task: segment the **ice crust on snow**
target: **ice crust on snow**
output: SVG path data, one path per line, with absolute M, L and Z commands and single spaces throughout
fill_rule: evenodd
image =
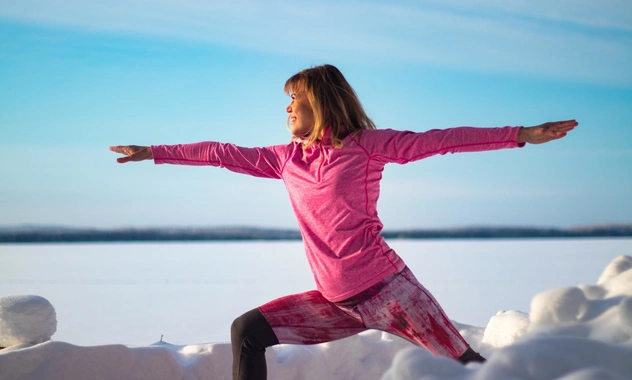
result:
M 49 301 L 42 297 L 34 295 L 18 295 L 10 296 L 0 297 L 0 347 L 7 347 L 22 344 L 35 344 L 50 340 L 57 327 L 56 313 L 54 308 Z
M 529 314 L 517 311 L 502 311 L 491 317 L 486 327 L 471 326 L 455 322 L 456 327 L 473 347 L 489 359 L 485 364 L 472 363 L 465 367 L 451 359 L 435 357 L 425 350 L 391 335 L 373 330 L 331 343 L 307 346 L 280 345 L 266 351 L 269 378 L 280 380 L 359 379 L 406 380 L 433 379 L 472 380 L 494 379 L 511 380 L 592 380 L 596 379 L 615 380 L 632 379 L 632 257 L 620 256 L 608 265 L 595 285 L 582 285 L 549 290 L 534 296 Z M 0 380 L 25 378 L 54 379 L 82 378 L 101 379 L 121 378 L 143 380 L 154 379 L 218 380 L 231 378 L 231 348 L 229 344 L 209 344 L 178 346 L 160 342 L 144 347 L 130 347 L 119 345 L 80 347 L 66 343 L 50 341 L 36 345 L 21 343 L 0 351 Z M 3 320 L 4 324 L 16 322 Z

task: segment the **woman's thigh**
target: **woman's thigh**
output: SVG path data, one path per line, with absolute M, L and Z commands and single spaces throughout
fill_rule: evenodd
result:
M 324 298 L 319 291 L 312 291 L 291 295 L 277 299 L 263 305 L 259 309 L 272 328 L 280 343 L 299 344 L 315 344 L 327 342 L 344 338 L 361 332 L 367 329 L 364 325 L 359 314 L 350 307 L 340 307 Z
M 383 288 L 380 292 L 370 299 L 358 305 L 357 308 L 367 328 L 382 330 L 399 336 L 427 349 L 436 355 L 454 358 L 460 357 L 466 350 L 468 345 L 453 325 L 433 296 L 420 284 L 409 269 L 405 269 L 402 273 Z

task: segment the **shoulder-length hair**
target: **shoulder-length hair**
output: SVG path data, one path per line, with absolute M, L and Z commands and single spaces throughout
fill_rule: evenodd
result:
M 355 92 L 343 75 L 335 66 L 327 64 L 303 70 L 290 77 L 285 83 L 284 91 L 289 95 L 303 90 L 310 104 L 314 118 L 314 125 L 309 134 L 301 138 L 306 148 L 322 138 L 327 128 L 331 126 L 331 142 L 336 147 L 342 147 L 342 140 L 349 135 L 365 129 L 376 129 L 374 122 L 367 116 Z M 292 141 L 299 139 L 298 137 L 293 137 Z M 287 122 L 289 127 L 289 115 Z

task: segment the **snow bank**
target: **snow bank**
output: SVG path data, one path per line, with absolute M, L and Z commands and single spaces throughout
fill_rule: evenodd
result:
M 121 345 L 110 345 L 81 347 L 62 342 L 49 341 L 38 345 L 23 345 L 11 347 L 0 351 L 0 380 L 31 378 L 41 380 L 91 379 L 96 380 L 126 379 L 139 380 L 231 380 L 232 353 L 230 344 L 225 343 L 179 346 L 161 342 L 145 347 L 129 347 Z M 321 345 L 301 346 L 280 345 L 266 351 L 269 379 L 291 380 L 304 379 L 318 380 L 327 379 L 379 379 L 384 370 L 389 367 L 395 354 L 399 351 L 410 346 L 408 342 L 381 332 L 372 330 L 346 339 Z
M 57 326 L 56 315 L 55 310 L 48 300 L 42 297 L 31 295 L 14 296 L 0 297 L 0 347 L 7 347 L 20 344 L 31 344 L 40 343 L 49 340 L 56 330 Z
M 632 257 L 621 256 L 608 265 L 596 284 L 550 290 L 534 296 L 529 314 L 513 311 L 502 311 L 492 317 L 485 328 L 454 323 L 469 343 L 489 358 L 486 364 L 471 364 L 465 367 L 450 359 L 434 357 L 427 351 L 391 335 L 377 331 L 370 331 L 335 342 L 310 346 L 281 345 L 267 351 L 269 378 L 278 380 L 367 379 L 398 380 L 440 379 L 463 380 L 543 380 L 547 379 L 568 380 L 619 380 L 632 379 Z M 230 344 L 209 344 L 178 346 L 160 342 L 144 347 L 128 347 L 121 345 L 81 347 L 66 343 L 50 341 L 38 344 L 18 344 L 0 351 L 0 380 L 26 378 L 49 379 L 85 378 L 98 379 L 144 379 L 229 380 L 232 360 Z
M 121 345 L 112 345 L 81 347 L 62 342 L 50 341 L 33 346 L 17 348 L 10 348 L 0 351 L 0 379 L 117 379 L 128 379 L 133 380 L 152 379 L 159 380 L 182 379 L 184 371 L 169 352 L 159 347 L 141 347 L 131 348 Z

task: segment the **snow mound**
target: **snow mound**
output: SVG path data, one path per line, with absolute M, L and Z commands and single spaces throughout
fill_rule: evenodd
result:
M 49 340 L 56 331 L 57 326 L 56 313 L 54 308 L 49 301 L 42 297 L 33 295 L 19 295 L 17 296 L 10 296 L 0 297 L 0 347 L 8 347 L 23 344 L 36 344 Z
M 559 335 L 593 339 L 605 342 L 618 344 L 629 341 L 632 336 L 632 273 L 632 257 L 626 256 L 621 256 L 614 259 L 606 268 L 600 277 L 596 285 L 584 285 L 547 291 L 537 295 L 532 299 L 530 317 L 531 322 L 527 335 Z

